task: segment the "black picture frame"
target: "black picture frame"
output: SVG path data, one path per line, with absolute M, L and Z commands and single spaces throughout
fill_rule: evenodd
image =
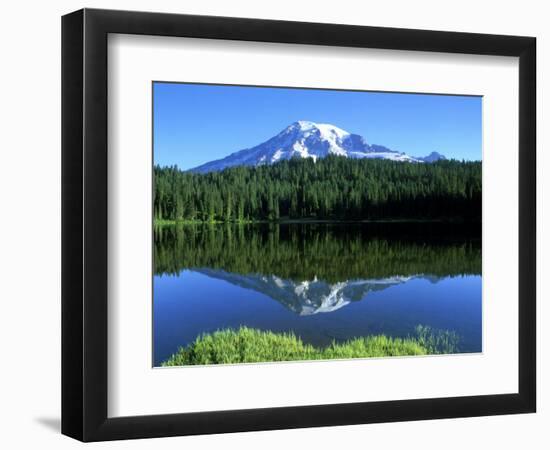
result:
M 341 425 L 535 412 L 536 406 L 536 59 L 536 38 L 525 37 L 264 20 L 87 9 L 83 9 L 62 17 L 62 433 L 83 441 L 91 441 Z M 109 418 L 107 414 L 108 385 L 107 374 L 107 255 L 108 251 L 107 210 L 107 37 L 109 33 L 183 37 L 402 50 L 512 56 L 519 57 L 519 293 L 519 393 L 458 397 L 255 409 Z

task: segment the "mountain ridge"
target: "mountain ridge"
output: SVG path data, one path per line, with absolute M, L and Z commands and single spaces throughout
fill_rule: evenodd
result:
M 414 157 L 403 152 L 399 152 L 379 144 L 369 144 L 363 136 L 351 133 L 331 124 L 326 124 L 300 120 L 290 125 L 273 137 L 258 145 L 232 153 L 223 158 L 211 161 L 191 169 L 190 172 L 203 173 L 223 170 L 230 167 L 241 166 L 254 166 L 274 164 L 279 161 L 295 158 L 311 158 L 315 161 L 330 155 L 335 155 L 355 159 L 368 158 L 417 163 L 431 163 L 447 157 L 435 151 L 424 157 Z

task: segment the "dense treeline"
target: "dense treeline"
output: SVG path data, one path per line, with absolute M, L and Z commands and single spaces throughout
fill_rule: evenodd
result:
M 154 260 L 156 274 L 176 274 L 185 269 L 212 268 L 234 273 L 272 275 L 297 281 L 311 280 L 317 277 L 326 282 L 337 282 L 352 279 L 382 278 L 400 275 L 405 276 L 421 274 L 437 276 L 481 274 L 481 243 L 475 227 L 468 230 L 458 226 L 424 225 L 422 231 L 412 226 L 389 224 L 384 226 L 307 224 L 264 225 L 212 224 L 193 225 L 181 224 L 174 226 L 158 226 L 155 230 Z
M 176 167 L 154 167 L 154 215 L 156 220 L 179 220 L 212 222 L 219 221 L 236 222 L 253 220 L 307 219 L 348 220 L 422 218 L 458 218 L 478 221 L 481 217 L 481 162 L 440 161 L 428 164 L 418 164 L 369 159 L 355 160 L 333 155 L 315 162 L 311 159 L 294 159 L 267 166 L 253 167 L 236 167 L 217 172 L 202 174 L 181 171 Z

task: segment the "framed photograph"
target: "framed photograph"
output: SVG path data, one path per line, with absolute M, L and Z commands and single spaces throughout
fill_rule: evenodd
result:
M 62 17 L 62 433 L 83 441 L 124 439 L 536 412 L 535 158 L 536 116 L 536 38 L 309 23 L 84 9 Z

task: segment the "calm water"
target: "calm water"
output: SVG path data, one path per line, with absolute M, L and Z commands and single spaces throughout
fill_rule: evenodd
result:
M 482 309 L 481 296 L 481 246 L 479 230 L 457 226 L 415 224 L 370 225 L 290 224 L 286 225 L 258 225 L 164 226 L 155 230 L 154 321 L 154 364 L 158 365 L 180 347 L 190 344 L 199 334 L 225 328 L 250 327 L 278 332 L 292 331 L 306 342 L 319 346 L 372 334 L 402 337 L 413 335 L 416 325 L 427 325 L 435 329 L 452 330 L 460 336 L 459 352 L 480 352 L 482 347 L 481 332 Z

